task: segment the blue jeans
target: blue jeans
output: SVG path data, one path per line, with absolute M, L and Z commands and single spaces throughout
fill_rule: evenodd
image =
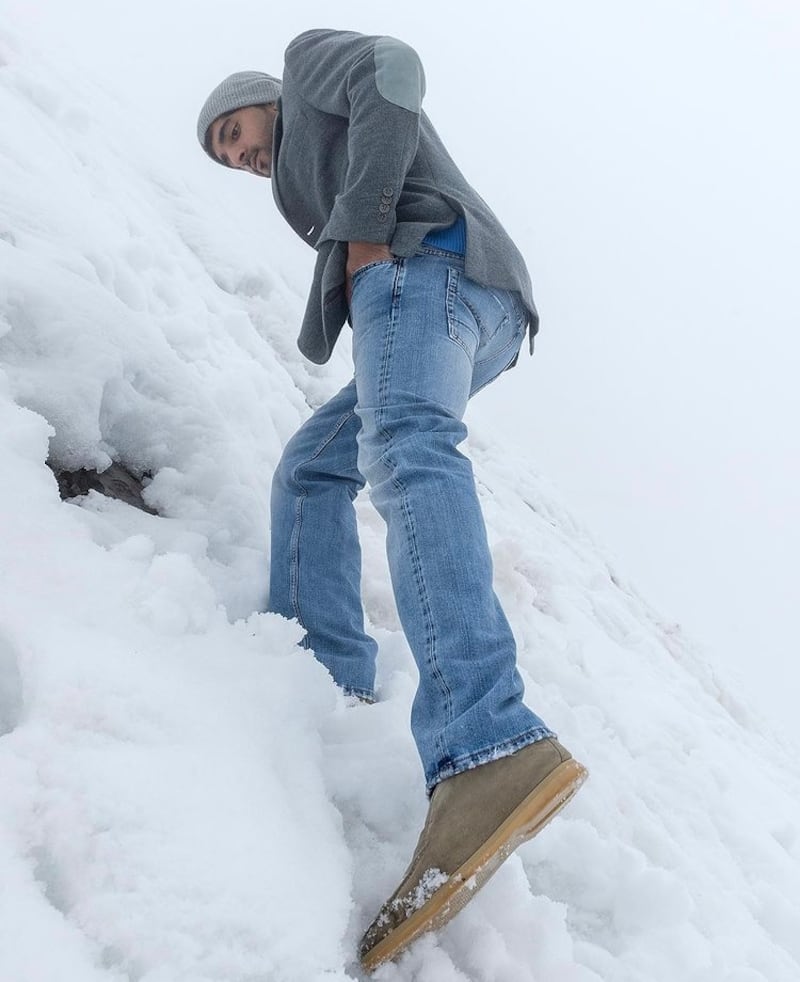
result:
M 461 256 L 425 246 L 414 257 L 372 263 L 355 272 L 351 299 L 355 379 L 313 415 L 287 444 L 273 481 L 270 610 L 298 619 L 307 632 L 305 641 L 343 689 L 370 698 L 374 691 L 376 644 L 365 632 L 360 593 L 361 562 L 353 500 L 367 479 L 372 501 L 387 524 L 387 552 L 394 593 L 401 622 L 420 673 L 410 722 L 429 791 L 443 779 L 554 734 L 524 703 L 513 635 L 492 586 L 492 563 L 470 462 L 457 448 L 468 434 L 462 420 L 469 397 L 500 374 L 516 359 L 524 335 L 525 313 L 516 293 L 479 286 L 465 276 Z

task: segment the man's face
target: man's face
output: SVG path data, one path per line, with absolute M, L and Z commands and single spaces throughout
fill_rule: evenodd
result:
M 273 130 L 277 107 L 272 104 L 245 107 L 215 120 L 210 126 L 210 144 L 213 154 L 225 165 L 250 172 L 257 176 L 269 178 L 271 174 Z

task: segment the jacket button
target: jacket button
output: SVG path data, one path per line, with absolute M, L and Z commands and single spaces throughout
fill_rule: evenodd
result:
M 388 213 L 390 209 L 390 205 L 386 203 L 381 203 L 379 206 L 379 212 L 383 214 Z
M 393 196 L 394 192 L 393 188 L 387 185 L 382 189 L 382 194 L 390 198 Z

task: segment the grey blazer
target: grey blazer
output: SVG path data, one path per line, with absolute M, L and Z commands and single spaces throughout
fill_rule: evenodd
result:
M 528 311 L 531 349 L 538 324 L 529 275 L 522 256 L 492 211 L 459 171 L 421 107 L 425 84 L 422 64 L 413 49 L 396 39 L 329 30 L 311 30 L 298 36 L 287 49 L 273 148 L 272 186 L 276 204 L 293 230 L 319 252 L 298 343 L 303 354 L 318 365 L 327 361 L 349 312 L 345 292 L 345 267 L 349 240 L 387 244 L 397 257 L 413 256 L 428 231 L 449 226 L 461 214 L 466 222 L 465 274 L 486 286 L 518 290 Z

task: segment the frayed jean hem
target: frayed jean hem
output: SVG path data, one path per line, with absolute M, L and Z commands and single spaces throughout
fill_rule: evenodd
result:
M 359 702 L 367 704 L 374 704 L 377 700 L 374 692 L 350 686 L 339 686 L 345 698 L 350 697 L 357 699 Z
M 524 747 L 547 738 L 557 739 L 557 734 L 544 725 L 532 729 L 499 745 L 488 748 L 448 761 L 437 770 L 434 775 L 426 780 L 426 794 L 430 798 L 436 786 L 442 781 L 463 772 L 493 761 L 512 755 Z

